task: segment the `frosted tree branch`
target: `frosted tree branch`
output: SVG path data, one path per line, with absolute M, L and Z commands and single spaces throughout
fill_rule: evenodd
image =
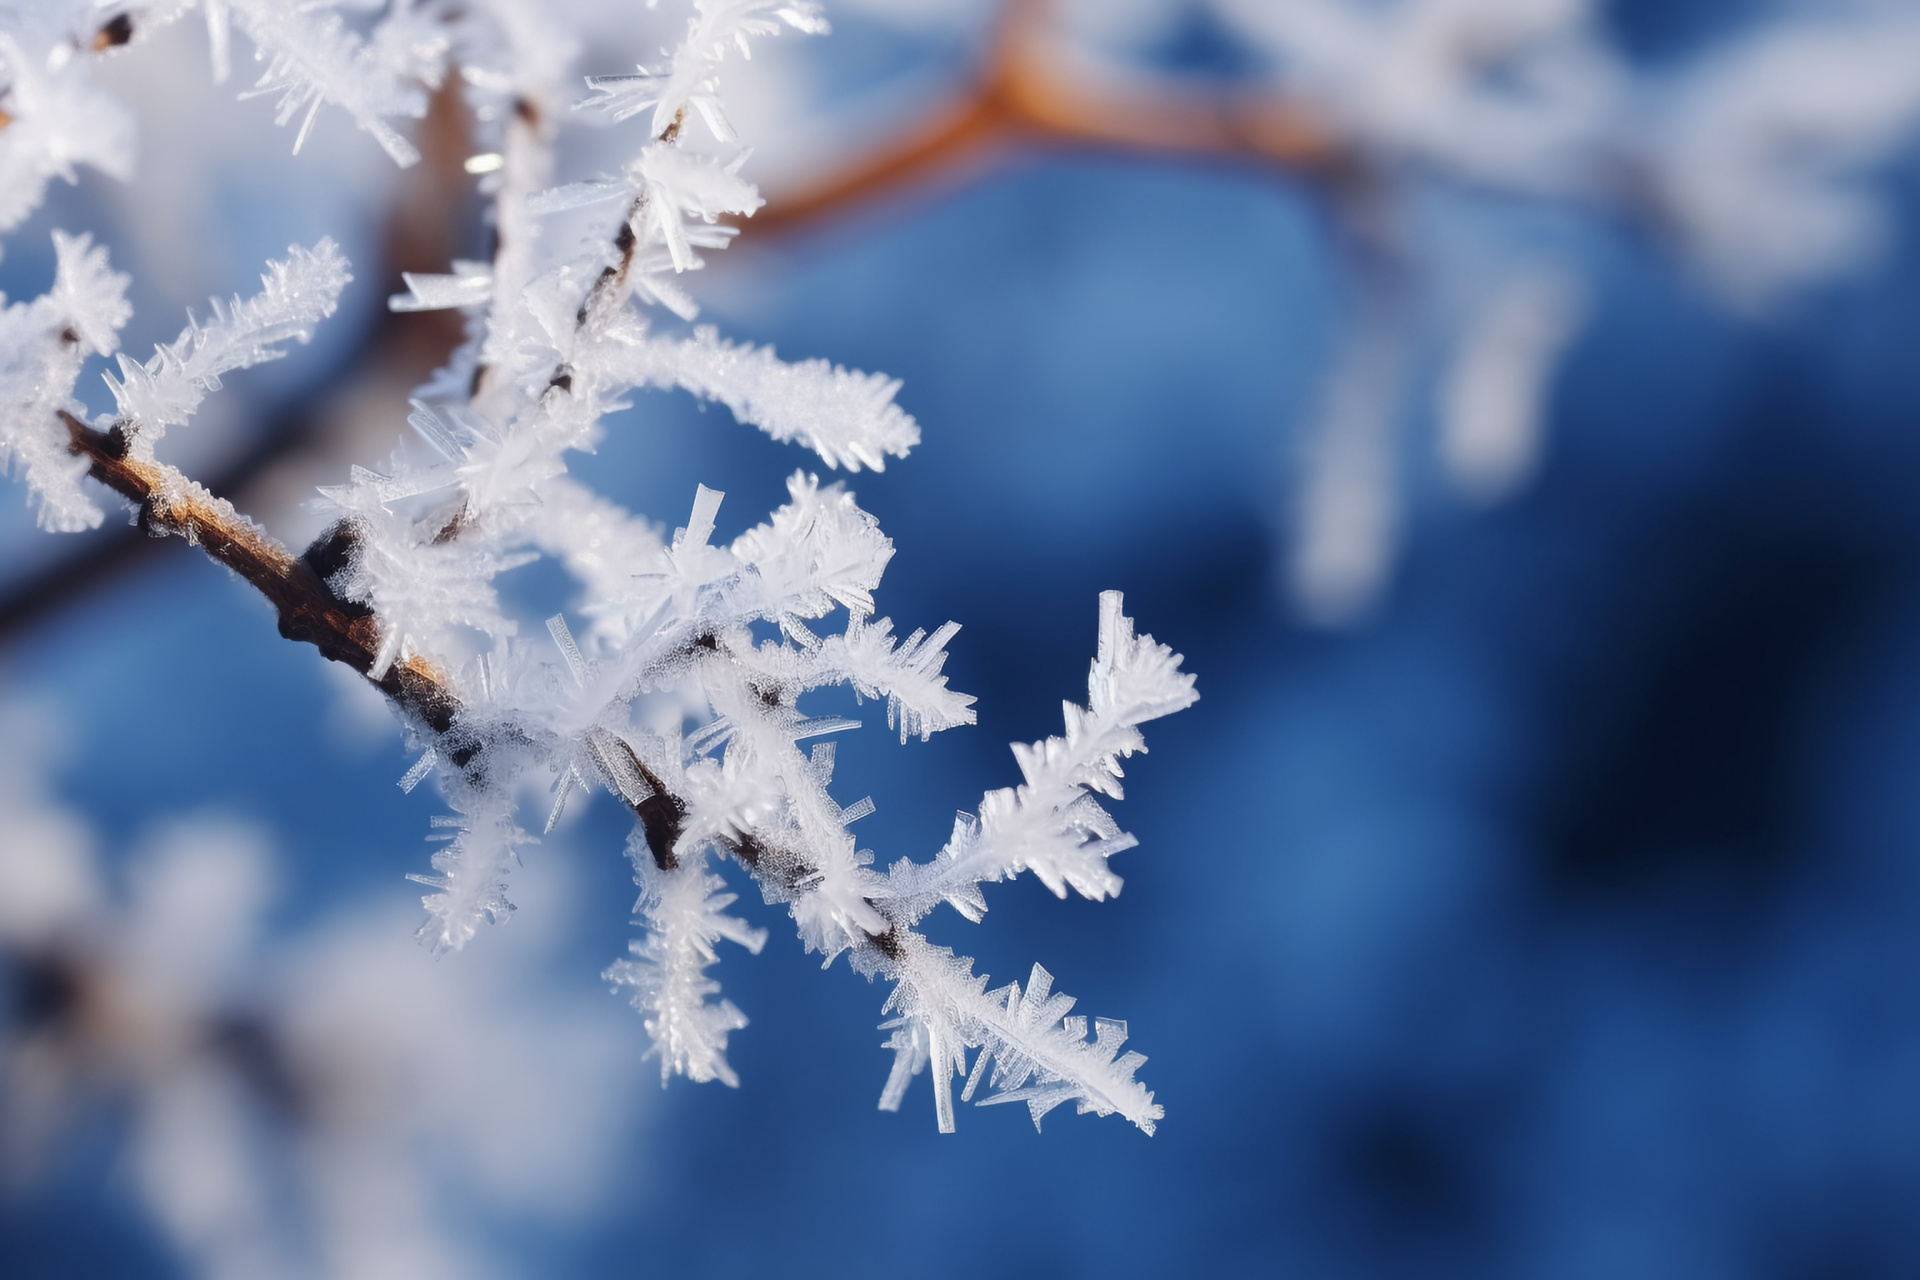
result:
M 747 1021 L 710 976 L 723 939 L 757 953 L 766 935 L 726 912 L 736 899 L 709 863 L 730 856 L 791 919 L 805 947 L 890 983 L 896 1063 L 885 1097 L 896 1106 L 916 1065 L 995 1061 L 992 1099 L 1124 1115 L 1149 1133 L 1160 1116 L 1110 1022 L 1090 1041 L 1044 975 L 999 992 L 913 930 L 939 900 L 978 918 L 981 885 L 1031 870 L 1053 890 L 1103 898 L 1119 890 L 1106 859 L 1131 843 L 1093 796 L 1120 797 L 1121 760 L 1145 748 L 1138 725 L 1191 704 L 1193 684 L 1169 649 L 1135 633 L 1117 592 L 1104 595 L 1086 707 L 1068 706 L 1064 735 L 1015 750 L 1025 783 L 983 798 L 979 820 L 928 864 L 877 872 L 850 829 L 874 804 L 834 798 L 834 741 L 858 722 L 802 708 L 805 696 L 836 684 L 881 701 L 902 741 L 974 722 L 973 698 L 950 688 L 943 670 L 956 622 L 898 637 L 875 600 L 894 545 L 842 484 L 796 470 L 784 504 L 730 542 L 716 539 L 723 494 L 701 486 L 670 539 L 569 475 L 570 458 L 595 446 L 636 391 L 681 387 L 844 471 L 878 470 L 919 442 L 895 380 L 727 341 L 711 328 L 672 329 L 697 311 L 680 281 L 762 204 L 743 160 L 688 150 L 684 127 L 696 116 L 720 144 L 734 136 L 720 99 L 720 66 L 778 31 L 823 32 L 818 10 L 797 0 L 695 0 L 682 43 L 637 78 L 590 80 L 586 107 L 652 124 L 618 174 L 554 185 L 554 145 L 567 100 L 568 45 L 514 0 L 475 5 L 397 0 L 357 27 L 327 4 L 234 0 L 202 5 L 219 51 L 230 23 L 251 38 L 268 68 L 252 92 L 277 94 L 282 123 L 337 103 L 402 164 L 415 153 L 392 121 L 417 113 L 424 89 L 459 73 L 481 129 L 481 178 L 498 240 L 491 261 L 408 275 L 394 310 L 461 309 L 468 340 L 413 399 L 404 419 L 422 445 L 320 490 L 332 526 L 299 555 L 154 452 L 232 373 L 280 356 L 334 311 L 350 268 L 328 239 L 269 264 L 258 295 L 218 305 L 143 363 L 116 351 L 126 283 L 83 238 L 59 238 L 60 274 L 47 296 L 4 312 L 5 443 L 56 528 L 98 521 L 82 473 L 124 498 L 149 534 L 183 536 L 268 598 L 283 633 L 371 680 L 404 715 L 417 755 L 400 788 L 438 792 L 421 938 L 438 950 L 460 950 L 512 912 L 514 868 L 579 793 L 602 789 L 629 810 L 641 938 L 605 974 L 639 1009 L 664 1073 L 736 1084 L 725 1047 Z M 524 628 L 498 590 L 499 575 L 543 557 L 557 561 L 580 586 L 578 634 L 564 614 Z M 84 353 L 117 356 L 113 410 L 89 420 L 73 384 Z M 536 220 L 563 208 L 603 210 L 587 240 L 555 247 Z M 114 27 L 116 49 L 188 3 Z M 952 1129 L 950 1076 L 935 1072 L 936 1117 Z M 521 812 L 522 792 L 544 779 L 551 793 L 531 822 Z M 87 53 L 56 32 L 69 62 Z

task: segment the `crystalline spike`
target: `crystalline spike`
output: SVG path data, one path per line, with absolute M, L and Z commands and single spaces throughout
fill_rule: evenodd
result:
M 687 751 L 696 756 L 709 754 L 723 744 L 732 733 L 733 727 L 731 720 L 726 717 L 719 717 L 687 737 L 684 744 Z
M 810 750 L 809 761 L 816 780 L 823 788 L 832 782 L 837 754 L 837 741 L 822 741 L 814 744 Z
M 445 274 L 431 274 L 403 272 L 401 277 L 408 288 L 408 293 L 392 295 L 388 300 L 389 310 L 396 312 L 417 312 L 476 306 L 489 301 L 492 289 L 491 273 Z
M 230 76 L 230 16 L 224 0 L 207 0 L 203 7 L 208 34 L 209 52 L 213 80 L 217 84 L 224 84 Z
M 915 1019 L 900 1018 L 881 1025 L 883 1030 L 891 1029 L 894 1034 L 884 1046 L 895 1050 L 895 1058 L 878 1104 L 878 1109 L 891 1112 L 899 1111 L 912 1078 L 927 1064 L 927 1038 L 924 1024 Z
M 962 1101 L 972 1101 L 975 1093 L 984 1076 L 986 1069 L 994 1055 L 989 1049 L 983 1047 L 979 1052 L 961 1095 Z
M 937 1129 L 941 1134 L 952 1134 L 957 1130 L 952 1091 L 952 1071 L 949 1055 L 950 1051 L 937 1029 L 929 1027 L 929 1054 L 932 1068 Z
M 687 526 L 676 534 L 675 546 L 702 546 L 707 544 L 715 527 L 715 520 L 725 492 L 710 489 L 703 484 L 697 487 L 696 497 Z
M 555 614 L 547 620 L 546 626 L 556 645 L 560 649 L 576 687 L 583 689 L 587 687 L 589 675 L 589 667 L 563 615 Z
M 543 834 L 550 834 L 555 828 L 563 815 L 567 803 L 578 776 L 571 766 L 562 772 L 555 785 L 555 799 L 544 827 Z
M 1121 641 L 1123 627 L 1130 633 L 1132 625 L 1123 612 L 1123 593 L 1109 589 L 1099 595 L 1099 621 L 1095 660 L 1089 683 L 1091 696 L 1096 685 L 1112 668 L 1116 650 Z
M 527 200 L 528 211 L 538 217 L 608 202 L 625 196 L 629 191 L 625 184 L 612 182 L 576 182 L 538 193 Z
M 803 721 L 793 728 L 792 735 L 796 740 L 828 734 L 854 730 L 861 727 L 860 721 L 844 717 L 822 717 Z
M 410 400 L 413 410 L 407 420 L 410 426 L 445 459 L 457 462 L 464 458 L 465 450 L 434 407 L 421 400 Z
M 641 775 L 634 752 L 619 736 L 597 725 L 583 733 L 583 740 L 594 763 L 602 773 L 609 789 L 633 806 L 638 806 L 655 794 L 654 787 Z
M 396 783 L 403 793 L 410 794 L 431 771 L 437 762 L 438 757 L 436 748 L 430 746 Z

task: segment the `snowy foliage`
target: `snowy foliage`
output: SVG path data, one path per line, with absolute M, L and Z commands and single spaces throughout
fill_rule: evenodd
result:
M 1065 735 L 1015 749 L 1023 784 L 989 794 L 930 863 L 897 860 L 882 875 L 848 829 L 873 806 L 834 799 L 832 741 L 858 722 L 802 710 L 802 697 L 830 685 L 882 702 L 902 741 L 973 722 L 972 701 L 941 674 L 956 623 L 899 637 L 874 600 L 894 546 L 843 485 L 797 469 L 785 504 L 732 541 L 715 541 L 721 493 L 701 486 L 672 539 L 569 476 L 569 457 L 593 448 L 637 390 L 681 387 L 836 469 L 877 471 L 919 442 L 894 380 L 812 359 L 795 364 L 690 323 L 698 309 L 681 281 L 761 206 L 721 101 L 722 68 L 761 38 L 826 30 L 818 10 L 800 0 L 694 0 L 684 38 L 659 65 L 569 88 L 569 41 L 530 2 L 395 0 L 383 8 L 293 0 L 207 0 L 154 10 L 75 8 L 20 56 L 86 85 L 77 67 L 198 6 L 222 70 L 231 28 L 249 37 L 266 69 L 250 91 L 277 97 L 277 120 L 307 129 L 323 105 L 339 107 L 403 166 L 418 154 L 397 123 L 423 112 L 426 90 L 458 75 L 482 152 L 467 164 L 492 204 L 493 260 L 407 276 L 394 310 L 461 309 L 468 339 L 414 399 L 407 422 L 423 443 L 320 491 L 333 525 L 299 560 L 155 455 L 164 432 L 187 425 L 224 375 L 276 357 L 334 310 L 350 269 L 329 239 L 269 264 L 260 294 L 215 307 L 143 363 L 116 351 L 126 283 L 84 239 L 59 238 L 60 276 L 47 296 L 5 312 L 6 447 L 56 529 L 99 520 L 81 476 L 127 471 L 150 530 L 196 538 L 274 597 L 286 635 L 312 637 L 395 698 L 420 753 L 400 784 L 411 793 L 430 779 L 449 811 L 434 818 L 425 940 L 455 951 L 511 912 L 515 867 L 580 789 L 603 788 L 633 812 L 632 858 L 646 933 L 605 975 L 640 1011 L 664 1073 L 735 1083 L 724 1048 L 746 1019 L 709 974 L 723 940 L 757 952 L 766 935 L 726 913 L 734 898 L 710 861 L 729 856 L 790 914 L 806 947 L 893 985 L 885 1006 L 896 1061 L 881 1104 L 897 1108 L 909 1078 L 931 1063 L 940 1128 L 952 1129 L 951 1073 L 971 1069 L 968 1099 L 991 1065 L 991 1101 L 1027 1101 L 1036 1121 L 1060 1101 L 1152 1129 L 1162 1110 L 1134 1076 L 1141 1055 L 1119 1052 L 1125 1024 L 1100 1020 L 1093 1040 L 1039 967 L 1027 986 L 998 989 L 915 930 L 942 900 L 976 921 L 987 906 L 980 886 L 1030 870 L 1053 891 L 1104 899 L 1120 889 L 1107 858 L 1133 844 L 1094 796 L 1120 797 L 1121 760 L 1145 748 L 1139 726 L 1195 700 L 1176 654 L 1135 630 L 1115 591 L 1103 596 L 1087 706 L 1067 706 Z M 555 185 L 555 136 L 570 107 L 633 133 L 632 158 L 615 172 Z M 572 612 L 527 628 L 501 600 L 499 575 L 543 557 L 565 568 L 582 590 Z M 64 174 L 53 121 L 40 131 L 0 130 L 0 165 Z M 117 356 L 112 410 L 90 418 L 72 390 L 83 353 Z M 591 210 L 583 240 L 545 234 L 542 218 Z M 305 581 L 324 598 L 302 614 L 284 601 Z M 551 790 L 530 815 L 521 805 L 544 782 Z M 705 150 L 687 138 L 694 117 L 706 126 Z

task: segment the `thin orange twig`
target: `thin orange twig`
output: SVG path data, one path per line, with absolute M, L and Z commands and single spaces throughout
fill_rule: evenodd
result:
M 1048 34 L 1044 0 L 1007 0 L 995 41 L 975 85 L 965 95 L 841 171 L 789 193 L 777 193 L 753 219 L 754 230 L 793 228 L 915 187 L 964 174 L 1001 149 L 1022 143 L 1119 151 L 1161 157 L 1194 157 L 1249 162 L 1337 188 L 1349 185 L 1364 169 L 1355 148 L 1323 115 L 1301 101 L 1272 94 L 1188 90 L 1142 75 L 1121 88 L 1097 84 L 1069 72 Z

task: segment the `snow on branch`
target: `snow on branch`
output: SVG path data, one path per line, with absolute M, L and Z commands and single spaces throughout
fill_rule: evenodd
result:
M 977 821 L 962 814 L 953 838 L 932 864 L 895 863 L 883 882 L 874 877 L 867 891 L 890 928 L 855 957 L 856 966 L 896 984 L 882 1011 L 899 1015 L 882 1025 L 895 1058 L 879 1107 L 896 1111 L 913 1077 L 931 1064 L 937 1124 L 943 1133 L 955 1129 L 951 1082 L 956 1073 L 968 1077 L 961 1099 L 972 1101 L 984 1078 L 994 1092 L 981 1103 L 1025 1102 L 1036 1125 L 1054 1106 L 1073 1101 L 1081 1113 L 1121 1114 L 1149 1135 L 1164 1112 L 1134 1076 L 1145 1057 L 1120 1050 L 1128 1036 L 1125 1022 L 1099 1018 L 1090 1043 L 1086 1018 L 1069 1016 L 1075 1001 L 1051 991 L 1052 975 L 1036 964 L 1024 994 L 1017 983 L 989 992 L 970 959 L 929 943 L 911 928 L 943 898 L 975 922 L 986 909 L 978 885 L 1031 869 L 1062 897 L 1068 884 L 1095 900 L 1117 893 L 1121 882 L 1107 869 L 1106 857 L 1133 845 L 1089 793 L 1120 796 L 1121 758 L 1146 748 L 1137 725 L 1189 706 L 1198 697 L 1178 655 L 1148 636 L 1137 635 L 1118 591 L 1102 593 L 1098 649 L 1089 677 L 1088 705 L 1065 704 L 1066 735 L 1014 750 L 1027 780 L 1020 788 L 988 793 Z M 978 1049 L 970 1074 L 965 1060 L 968 1049 Z
M 873 594 L 893 553 L 893 544 L 880 529 L 877 520 L 857 506 L 852 495 L 839 483 L 822 488 L 816 475 L 798 472 L 788 479 L 789 502 L 774 512 L 769 521 L 744 533 L 732 545 L 730 555 L 753 570 L 758 590 L 756 612 L 770 620 L 819 617 L 838 606 L 870 615 L 874 610 Z

